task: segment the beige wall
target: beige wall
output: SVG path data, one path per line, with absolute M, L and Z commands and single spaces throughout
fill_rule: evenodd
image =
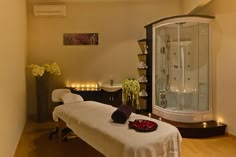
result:
M 181 0 L 182 8 L 182 10 L 184 14 L 188 14 L 193 12 L 197 10 L 205 5 L 211 1 L 212 0 Z
M 25 124 L 26 116 L 26 102 L 25 100 L 26 96 L 25 81 L 25 68 L 26 46 L 27 21 L 26 10 L 26 2 L 17 0 L 1 0 L 0 5 L 0 32 L 1 36 L 0 41 L 1 44 L 0 49 L 0 59 L 1 57 L 0 68 L 1 73 L 0 82 L 1 89 L 0 92 L 0 125 L 1 123 L 0 132 L 0 137 L 1 141 L 0 148 L 0 157 L 12 157 L 15 151 L 18 141 L 20 137 Z
M 75 3 L 67 3 L 68 15 L 65 17 L 34 17 L 32 14 L 32 6 L 29 7 L 29 58 L 28 63 L 34 63 L 38 64 L 47 63 L 54 61 L 60 65 L 62 70 L 62 76 L 59 77 L 63 85 L 67 82 L 73 83 L 102 82 L 107 82 L 111 79 L 114 79 L 115 83 L 120 82 L 127 77 L 138 77 L 137 65 L 138 61 L 137 53 L 141 52 L 137 40 L 142 39 L 146 37 L 144 26 L 163 17 L 176 15 L 180 13 L 180 6 L 177 0 L 147 0 L 149 1 L 127 2 L 102 2 L 98 3 L 94 2 L 86 3 L 87 2 Z M 63 46 L 63 33 L 88 33 L 90 32 L 95 32 L 99 33 L 99 46 Z M 28 81 L 29 93 L 28 108 L 30 114 L 35 114 L 35 91 L 34 87 L 35 83 L 29 73 Z
M 236 15 L 236 0 L 221 1 L 223 0 L 214 0 L 200 10 L 197 14 L 203 14 L 212 15 L 216 17 L 212 24 L 212 42 L 213 74 L 213 102 L 215 111 L 215 115 L 216 119 L 222 120 L 228 125 L 228 129 L 229 133 L 236 135 L 236 125 L 235 121 L 236 117 L 235 91 L 236 87 L 236 69 L 235 71 L 236 63 L 236 52 L 235 54 L 236 46 L 236 23 L 235 19 Z

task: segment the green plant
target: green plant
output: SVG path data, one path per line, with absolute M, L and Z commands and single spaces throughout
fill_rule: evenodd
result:
M 122 94 L 124 103 L 128 103 L 131 102 L 132 106 L 140 105 L 139 104 L 139 97 L 140 85 L 138 81 L 136 79 L 132 78 L 128 78 L 124 80 L 122 84 Z
M 33 76 L 37 77 L 41 77 L 46 73 L 48 73 L 54 75 L 61 75 L 61 71 L 59 65 L 57 63 L 54 63 L 50 64 L 43 64 L 42 66 L 34 64 L 30 64 L 29 67 L 29 68 L 33 70 L 31 71 Z

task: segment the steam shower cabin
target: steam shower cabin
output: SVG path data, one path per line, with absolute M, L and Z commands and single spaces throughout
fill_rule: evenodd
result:
M 176 16 L 159 20 L 149 25 L 152 36 L 151 44 L 152 58 L 152 70 L 151 74 L 152 80 L 152 112 L 157 115 L 166 119 L 181 122 L 186 122 L 188 123 L 212 120 L 212 105 L 211 100 L 212 94 L 211 89 L 211 66 L 210 43 L 210 22 L 215 18 L 210 16 L 188 15 Z

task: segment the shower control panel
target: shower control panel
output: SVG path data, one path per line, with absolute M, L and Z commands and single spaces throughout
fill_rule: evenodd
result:
M 161 107 L 166 108 L 167 106 L 166 92 L 164 91 L 163 91 L 159 93 L 160 105 Z

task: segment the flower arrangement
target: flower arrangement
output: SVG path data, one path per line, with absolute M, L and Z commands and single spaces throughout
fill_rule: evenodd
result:
M 133 106 L 134 105 L 139 105 L 139 97 L 140 85 L 138 81 L 136 79 L 132 78 L 128 78 L 124 80 L 122 84 L 122 91 L 123 99 L 127 104 L 127 102 L 131 102 Z
M 36 77 L 41 77 L 46 73 L 48 73 L 54 75 L 61 75 L 61 71 L 59 66 L 58 64 L 54 62 L 55 63 L 49 64 L 43 64 L 42 66 L 34 64 L 30 64 L 29 67 L 31 70 L 32 68 L 32 75 Z

